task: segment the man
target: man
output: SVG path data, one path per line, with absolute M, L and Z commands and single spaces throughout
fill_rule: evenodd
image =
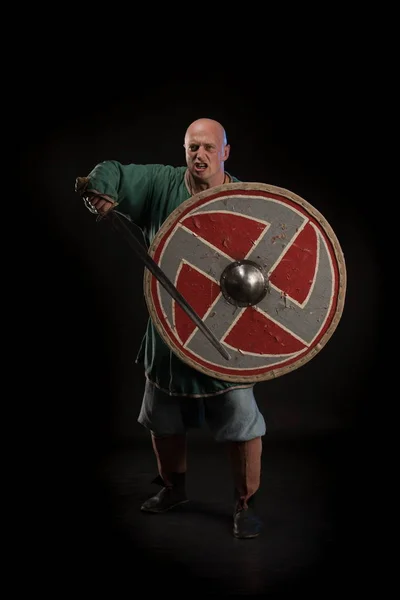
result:
M 253 393 L 253 385 L 227 382 L 211 378 L 183 363 L 164 342 L 149 318 L 146 332 L 137 360 L 144 365 L 146 379 L 145 392 L 138 420 L 150 433 L 159 473 L 156 481 L 162 485 L 161 491 L 141 505 L 143 511 L 160 513 L 187 501 L 185 487 L 186 465 L 186 436 L 189 428 L 199 426 L 206 420 L 216 441 L 227 444 L 232 464 L 235 500 L 233 522 L 233 534 L 239 538 L 251 538 L 259 535 L 261 523 L 254 510 L 254 497 L 260 485 L 262 442 L 266 429 L 264 419 L 257 406 Z M 159 228 L 174 209 L 195 194 L 213 187 L 239 181 L 224 170 L 230 151 L 225 131 L 221 124 L 211 119 L 202 118 L 195 121 L 188 127 L 184 139 L 186 166 L 178 167 L 155 164 L 142 165 L 134 164 L 123 165 L 116 161 L 106 161 L 97 165 L 86 178 L 77 178 L 76 189 L 82 196 L 88 209 L 101 215 L 118 206 L 118 211 L 127 215 L 143 232 L 147 245 L 151 244 Z

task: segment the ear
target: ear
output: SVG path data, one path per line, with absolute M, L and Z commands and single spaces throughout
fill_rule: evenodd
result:
M 222 160 L 225 161 L 228 159 L 230 152 L 230 145 L 229 144 L 225 145 L 225 146 L 223 155 Z

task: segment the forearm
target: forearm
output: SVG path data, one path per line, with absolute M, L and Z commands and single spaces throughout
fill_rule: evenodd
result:
M 153 169 L 152 165 L 140 165 L 132 164 L 124 165 L 116 161 L 105 161 L 96 165 L 92 170 L 87 177 L 77 179 L 76 186 L 76 190 L 83 196 L 96 196 L 120 206 L 123 211 L 130 215 L 134 222 L 139 221 L 143 211 L 151 195 L 151 184 Z

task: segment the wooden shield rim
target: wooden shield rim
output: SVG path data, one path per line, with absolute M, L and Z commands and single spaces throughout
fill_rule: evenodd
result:
M 302 197 L 288 189 L 269 184 L 254 182 L 235 182 L 213 187 L 199 193 L 189 198 L 173 210 L 163 223 L 157 232 L 148 250 L 149 254 L 153 259 L 160 240 L 164 238 L 165 232 L 175 223 L 179 221 L 180 215 L 192 205 L 211 196 L 217 195 L 221 192 L 238 190 L 263 191 L 283 196 L 303 207 L 321 226 L 332 245 L 336 260 L 339 277 L 336 309 L 330 324 L 320 340 L 312 350 L 299 360 L 280 368 L 272 369 L 265 373 L 253 376 L 236 376 L 224 374 L 204 367 L 189 359 L 171 339 L 159 318 L 152 301 L 151 285 L 154 275 L 146 268 L 144 272 L 144 291 L 145 301 L 151 318 L 161 337 L 171 351 L 186 364 L 212 378 L 233 383 L 255 383 L 277 378 L 298 369 L 307 363 L 318 354 L 330 339 L 337 328 L 343 313 L 347 287 L 347 274 L 344 254 L 338 239 L 333 229 L 325 217 L 318 210 Z

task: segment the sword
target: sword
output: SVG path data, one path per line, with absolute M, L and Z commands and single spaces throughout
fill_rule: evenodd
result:
M 104 215 L 100 216 L 100 221 L 108 217 L 112 225 L 117 232 L 121 233 L 130 246 L 136 253 L 143 262 L 146 268 L 151 272 L 170 295 L 192 320 L 205 336 L 226 360 L 230 360 L 231 356 L 200 317 L 181 294 L 148 253 L 146 249 L 134 235 L 115 209 L 111 209 Z

